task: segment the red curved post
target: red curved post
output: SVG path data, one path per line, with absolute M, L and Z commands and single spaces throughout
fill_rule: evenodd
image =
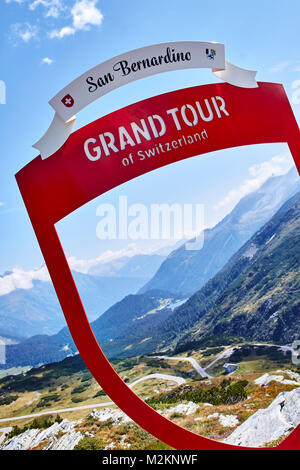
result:
M 117 374 L 102 351 L 92 331 L 55 228 L 54 224 L 94 198 L 127 181 L 152 170 L 189 157 L 227 148 L 254 144 L 280 142 L 288 143 L 296 165 L 300 170 L 300 150 L 299 129 L 282 85 L 260 82 L 258 88 L 244 89 L 225 84 L 207 85 L 180 90 L 151 98 L 132 105 L 103 117 L 74 132 L 62 148 L 46 160 L 37 157 L 16 174 L 16 179 L 73 339 L 86 365 L 97 381 L 112 400 L 138 424 L 153 435 L 176 449 L 242 449 L 238 446 L 233 446 L 205 438 L 180 427 L 151 408 L 133 392 Z M 109 155 L 105 155 L 105 149 L 102 143 L 101 157 L 92 161 L 87 156 L 84 144 L 88 139 L 100 146 L 99 134 L 118 136 L 124 127 L 135 145 L 128 144 L 122 149 L 119 141 L 115 141 L 116 151 L 108 147 Z M 300 426 L 276 448 L 281 449 L 300 449 Z M 170 143 L 170 149 L 152 158 L 139 159 L 151 146 Z M 141 138 L 139 143 L 131 125 L 133 121 L 140 126 L 146 123 L 152 139 Z M 165 130 L 151 127 L 151 118 L 159 115 L 165 125 Z M 126 166 L 122 163 L 131 151 L 134 156 L 134 164 Z M 214 118 L 209 120 L 208 103 Z M 206 119 L 202 119 L 200 108 Z

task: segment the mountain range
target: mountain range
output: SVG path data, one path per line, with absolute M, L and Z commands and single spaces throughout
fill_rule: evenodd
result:
M 130 277 L 138 278 L 151 279 L 165 258 L 164 256 L 154 253 L 152 254 L 138 254 L 130 257 L 128 256 L 124 256 L 108 262 L 98 264 L 92 267 L 87 272 L 92 275 L 115 277 L 132 278 Z
M 201 342 L 204 338 L 229 337 L 234 337 L 285 344 L 299 338 L 300 322 L 300 191 L 285 203 L 272 219 L 247 242 L 229 261 L 222 270 L 184 304 L 175 311 L 170 322 L 160 326 L 160 335 L 168 337 L 167 343 L 175 341 L 176 346 L 193 342 Z M 183 332 L 182 318 L 185 318 L 185 331 Z
M 132 334 L 136 330 L 140 336 L 151 328 L 156 328 L 160 323 L 171 315 L 176 302 L 180 303 L 181 298 L 170 293 L 159 291 L 150 291 L 144 294 L 129 295 L 111 307 L 95 321 L 90 324 L 97 339 L 101 344 L 107 342 L 112 345 L 117 337 L 121 342 L 125 341 L 128 347 L 128 339 Z M 19 366 L 30 365 L 40 365 L 45 363 L 56 362 L 74 354 L 76 354 L 77 350 L 67 327 L 65 327 L 60 332 L 55 335 L 36 335 L 17 344 L 8 345 L 6 349 L 6 363 L 4 368 L 12 367 L 18 364 Z M 127 347 L 128 352 L 131 348 Z
M 207 340 L 226 340 L 230 337 L 284 343 L 289 342 L 299 336 L 299 215 L 299 179 L 293 170 L 286 175 L 271 178 L 258 190 L 243 198 L 228 216 L 214 228 L 206 232 L 203 250 L 196 252 L 190 252 L 181 247 L 169 255 L 152 279 L 135 295 L 130 295 L 113 305 L 91 325 L 105 353 L 111 357 L 123 357 L 169 350 L 183 350 Z M 58 334 L 50 336 L 37 335 L 19 344 L 7 346 L 7 367 L 15 365 L 34 365 L 59 360 L 77 352 L 67 328 L 63 328 Z M 228 245 L 232 251 L 234 245 L 238 247 L 230 257 L 222 253 Z M 209 260 L 209 253 L 213 259 L 208 270 L 203 267 L 203 260 Z M 151 289 L 157 282 L 160 276 L 163 289 Z M 198 284 L 202 286 L 191 296 L 186 294 L 194 290 Z M 182 279 L 181 288 L 175 283 L 178 278 Z M 216 266 L 221 266 L 214 275 L 208 273 L 213 272 Z M 187 301 L 174 310 L 182 301 L 189 297 Z M 197 260 L 202 266 L 202 270 L 198 267 Z M 247 236 L 247 242 L 240 241 Z M 191 284 L 187 290 L 188 279 Z M 165 289 L 168 284 L 172 289 Z M 230 239 L 230 230 L 233 234 Z
M 140 355 L 160 352 L 177 353 L 210 344 L 214 345 L 247 340 L 286 344 L 298 339 L 300 331 L 300 257 L 299 247 L 300 241 L 300 191 L 282 206 L 269 222 L 244 244 L 217 274 L 183 304 L 174 310 L 173 314 L 159 324 L 159 328 L 151 327 L 140 335 L 138 331 L 121 341 L 117 338 L 113 344 L 105 343 L 101 345 L 106 354 L 113 357 L 125 357 L 129 355 L 126 347 L 130 346 L 130 355 Z
M 292 168 L 287 174 L 269 178 L 258 190 L 243 197 L 229 214 L 214 227 L 204 231 L 204 247 L 200 250 L 186 250 L 186 243 L 174 251 L 167 257 L 153 277 L 139 292 L 145 292 L 152 289 L 158 289 L 184 293 L 191 295 L 198 290 L 219 271 L 237 250 L 265 223 L 269 220 L 286 200 L 300 190 L 300 182 L 296 168 Z
M 73 271 L 73 275 L 88 316 L 91 321 L 97 318 L 112 305 L 131 293 L 137 292 L 154 274 L 165 257 L 154 253 L 148 255 L 135 255 L 131 257 L 123 257 L 108 263 L 100 263 L 87 274 Z M 53 335 L 66 325 L 58 300 L 51 282 L 45 282 L 38 280 L 32 280 L 33 287 L 29 289 L 17 289 L 7 294 L 0 296 L 0 336 L 7 337 L 14 336 L 17 340 L 39 334 Z M 10 274 L 5 272 L 2 278 Z

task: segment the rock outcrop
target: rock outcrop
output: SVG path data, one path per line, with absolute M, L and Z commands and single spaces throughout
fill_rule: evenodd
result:
M 59 423 L 55 423 L 46 429 L 30 429 L 19 435 L 11 438 L 5 442 L 0 446 L 0 450 L 30 450 L 42 445 L 42 450 L 72 450 L 84 436 L 80 432 L 75 430 L 75 426 L 80 422 L 71 422 L 65 419 Z
M 300 422 L 300 387 L 288 392 L 281 392 L 276 398 L 266 409 L 260 409 L 250 417 L 242 424 L 234 430 L 232 434 L 223 441 L 229 444 L 250 447 L 259 447 L 277 440 L 283 436 L 288 435 Z
M 168 417 L 174 413 L 180 413 L 178 414 L 188 415 L 196 413 L 199 407 L 199 405 L 195 404 L 196 403 L 189 401 L 191 402 L 189 402 L 185 404 L 179 404 L 173 407 L 163 410 L 157 410 L 159 413 L 163 415 Z
M 127 423 L 132 421 L 130 417 L 127 416 L 124 412 L 117 408 L 116 409 L 107 407 L 99 411 L 97 408 L 93 409 L 89 416 L 90 417 L 96 419 L 97 421 L 104 422 L 109 420 L 110 421 L 114 424 L 118 424 Z
M 108 420 L 115 424 L 119 424 L 131 422 L 131 418 L 127 416 L 124 412 L 119 409 L 116 409 L 107 407 L 101 410 L 93 409 L 89 416 L 90 417 L 96 419 L 97 421 L 104 422 Z M 185 404 L 179 404 L 173 407 L 161 410 L 157 410 L 157 412 L 167 417 L 175 413 L 186 415 L 194 414 L 200 406 L 192 402 L 189 402 Z
M 294 372 L 287 369 L 287 370 L 282 371 L 282 370 L 275 371 L 277 372 L 273 374 L 266 373 L 254 381 L 255 383 L 256 384 L 261 386 L 262 387 L 268 386 L 271 382 L 275 381 L 283 384 L 300 386 L 300 375 Z M 291 377 L 289 379 L 285 378 L 285 376 Z

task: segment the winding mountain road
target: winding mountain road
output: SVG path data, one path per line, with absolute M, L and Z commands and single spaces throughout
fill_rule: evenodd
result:
M 91 409 L 108 406 L 115 405 L 115 402 L 110 401 L 98 404 L 86 405 L 81 406 L 62 409 L 52 410 L 47 410 L 36 414 L 32 414 L 19 416 L 8 418 L 1 418 L 0 423 L 5 422 L 12 422 L 12 421 L 25 419 L 54 414 L 59 414 L 67 412 L 71 412 L 80 410 Z M 136 384 L 149 379 L 156 379 L 167 380 L 175 382 L 180 385 L 186 382 L 184 378 L 177 376 L 170 375 L 166 374 L 154 373 L 156 374 L 150 374 L 146 376 L 136 380 L 127 386 L 131 388 L 135 386 Z
M 217 356 L 208 366 L 206 366 L 205 370 L 207 370 L 208 369 L 218 361 L 221 359 L 229 358 L 233 353 L 235 348 L 230 348 L 223 351 L 218 355 Z
M 206 372 L 205 369 L 202 368 L 196 360 L 192 358 L 181 357 L 177 357 L 159 356 L 154 356 L 154 357 L 162 359 L 170 360 L 174 360 L 181 361 L 189 362 L 195 370 L 199 373 L 201 377 L 206 378 L 214 378 Z
M 150 374 L 146 376 L 136 380 L 129 385 L 130 389 L 131 388 L 136 385 L 136 384 L 149 379 L 158 379 L 169 380 L 175 382 L 179 385 L 181 385 L 185 383 L 186 381 L 185 379 L 178 376 L 175 376 L 166 374 L 154 373 L 155 374 Z

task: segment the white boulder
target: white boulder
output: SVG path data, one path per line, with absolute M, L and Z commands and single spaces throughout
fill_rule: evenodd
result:
M 79 421 L 75 422 L 71 422 L 65 419 L 60 423 L 57 422 L 46 429 L 30 429 L 19 435 L 13 437 L 5 442 L 0 446 L 0 450 L 27 450 L 32 449 L 43 443 L 47 444 L 43 448 L 43 450 L 72 450 L 81 439 L 83 436 L 80 432 L 74 430 L 75 426 Z M 60 437 L 57 436 L 59 432 Z
M 226 415 L 220 414 L 219 419 L 219 423 L 224 427 L 234 427 L 238 425 L 239 423 L 239 421 L 236 415 Z
M 195 404 L 196 403 L 190 401 L 186 404 L 179 404 L 166 410 L 158 410 L 159 413 L 163 415 L 168 416 L 174 413 L 179 413 L 184 415 L 188 415 L 193 414 L 196 412 L 199 407 L 199 405 Z
M 272 381 L 275 381 L 283 384 L 300 386 L 300 382 L 299 382 L 295 380 L 287 379 L 282 375 L 276 373 L 276 374 L 271 375 L 267 373 L 265 373 L 265 374 L 255 380 L 255 384 L 259 385 L 262 387 L 268 386 Z M 277 371 L 279 372 L 286 373 L 291 376 L 288 372 L 292 372 L 290 371 Z
M 130 417 L 127 416 L 124 412 L 119 409 L 116 409 L 107 407 L 101 410 L 96 409 L 93 409 L 89 416 L 101 422 L 106 422 L 104 421 L 110 420 L 115 424 L 127 423 L 132 421 Z
M 276 440 L 285 435 L 289 434 L 300 422 L 300 389 L 297 388 L 289 392 L 281 392 L 276 398 L 266 409 L 260 409 L 234 430 L 232 434 L 223 441 L 229 444 L 250 447 L 259 447 Z

